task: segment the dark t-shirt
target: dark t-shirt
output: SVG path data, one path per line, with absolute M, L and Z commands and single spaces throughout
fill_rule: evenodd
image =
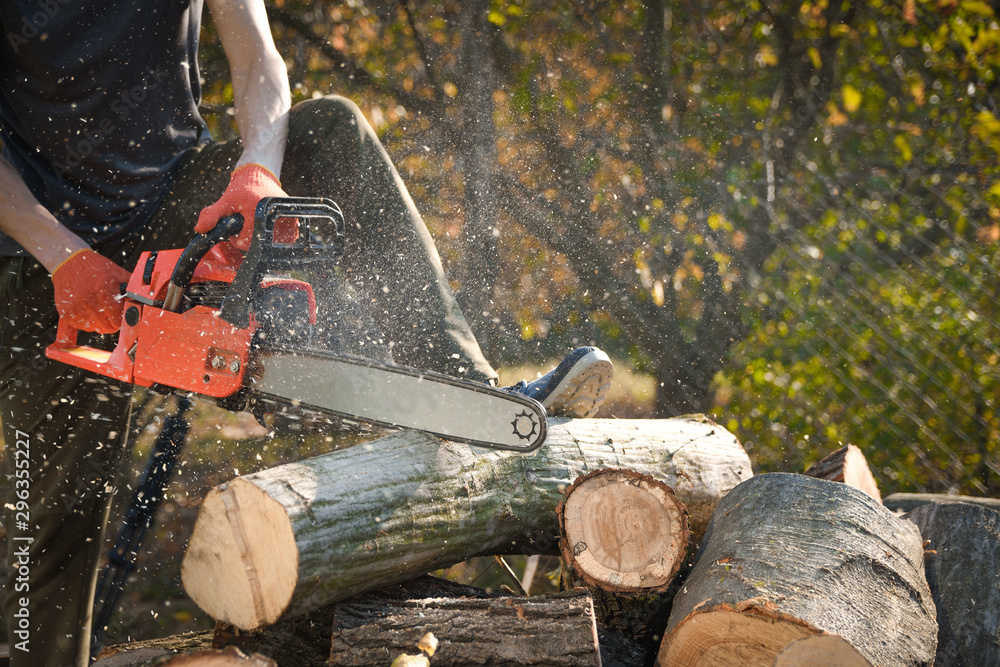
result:
M 209 137 L 198 111 L 200 87 L 196 53 L 203 0 L 0 0 L 0 133 L 4 154 L 22 175 L 30 190 L 61 222 L 92 244 L 122 238 L 148 222 L 164 194 L 183 150 Z M 0 255 L 21 254 L 21 247 L 0 232 Z

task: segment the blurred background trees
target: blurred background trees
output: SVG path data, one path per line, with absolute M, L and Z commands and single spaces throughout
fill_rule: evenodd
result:
M 861 445 L 883 484 L 893 489 L 1000 493 L 1000 335 L 1000 111 L 997 107 L 1000 69 L 1000 3 L 981 0 L 628 2 L 274 0 L 267 8 L 298 100 L 335 92 L 356 100 L 380 134 L 439 244 L 458 297 L 493 363 L 544 362 L 591 341 L 656 380 L 655 416 L 708 411 L 743 441 L 761 469 L 797 469 L 844 442 Z M 233 133 L 227 68 L 209 23 L 202 51 L 206 114 L 219 138 Z

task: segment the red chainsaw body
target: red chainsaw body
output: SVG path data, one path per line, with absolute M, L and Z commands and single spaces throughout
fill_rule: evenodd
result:
M 49 358 L 126 382 L 146 387 L 161 385 L 218 398 L 229 397 L 244 386 L 252 342 L 258 324 L 252 314 L 248 327 L 239 328 L 220 318 L 218 308 L 196 305 L 180 313 L 164 310 L 162 306 L 174 267 L 184 250 L 176 249 L 142 253 L 130 278 L 124 298 L 124 310 L 122 324 L 114 350 L 110 352 L 77 344 L 77 330 L 60 318 L 56 341 L 45 350 Z M 192 284 L 208 282 L 232 283 L 242 255 L 227 244 L 220 244 L 202 259 L 195 270 Z M 307 282 L 289 279 L 267 279 L 261 287 L 305 291 L 309 302 L 311 322 L 315 323 L 316 306 L 312 288 Z

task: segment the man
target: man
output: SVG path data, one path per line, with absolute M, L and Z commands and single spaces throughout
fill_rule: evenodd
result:
M 210 230 L 221 216 L 239 211 L 248 221 L 262 196 L 329 196 L 343 208 L 348 225 L 343 268 L 350 281 L 367 297 L 395 361 L 494 384 L 497 380 L 450 293 L 432 240 L 381 144 L 354 104 L 336 96 L 291 107 L 286 69 L 271 39 L 262 0 L 207 0 L 232 71 L 236 118 L 242 141 L 212 143 L 198 112 L 200 88 L 196 57 L 201 0 L 94 2 L 7 0 L 0 2 L 0 133 L 5 146 L 0 171 L 0 371 L 0 402 L 10 486 L 5 502 L 9 575 L 5 611 L 13 665 L 87 665 L 94 586 L 115 476 L 125 439 L 130 389 L 46 359 L 43 350 L 53 339 L 59 316 L 92 335 L 87 344 L 108 344 L 99 336 L 117 331 L 123 313 L 117 288 L 144 249 L 183 247 L 194 232 Z M 539 398 L 551 412 L 589 417 L 603 398 L 612 372 L 606 356 L 594 348 L 581 348 L 541 380 L 511 388 Z M 250 238 L 246 232 L 232 242 L 245 250 Z

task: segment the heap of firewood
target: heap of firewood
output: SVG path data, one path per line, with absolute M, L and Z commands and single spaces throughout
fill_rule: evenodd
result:
M 212 490 L 204 501 L 181 568 L 186 593 L 218 623 L 214 631 L 112 648 L 96 664 L 102 667 L 148 665 L 430 665 L 921 665 L 1000 664 L 1000 513 L 982 503 L 927 504 L 942 499 L 892 495 L 883 502 L 863 453 L 852 445 L 837 451 L 802 474 L 753 475 L 746 452 L 730 433 L 705 418 L 663 420 L 553 420 L 545 445 L 531 455 L 494 451 L 446 442 L 418 432 L 399 432 L 363 445 L 237 478 Z M 532 596 L 494 594 L 423 575 L 478 555 L 561 554 L 567 592 Z M 892 508 L 913 509 L 900 517 Z

